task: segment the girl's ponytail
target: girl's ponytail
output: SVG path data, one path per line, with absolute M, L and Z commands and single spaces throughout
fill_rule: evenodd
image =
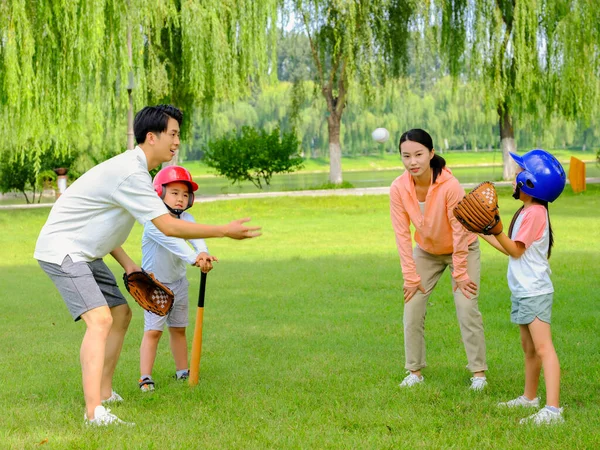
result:
M 549 209 L 549 205 L 547 201 L 536 199 L 537 202 L 545 207 L 547 211 L 548 216 L 549 236 L 548 259 L 550 258 L 551 254 L 551 252 L 554 242 L 553 232 L 550 219 Z

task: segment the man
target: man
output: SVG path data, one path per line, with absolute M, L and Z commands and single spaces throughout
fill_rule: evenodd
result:
M 260 228 L 243 225 L 251 219 L 235 220 L 226 225 L 212 226 L 183 221 L 172 217 L 154 189 L 149 171 L 171 160 L 180 143 L 179 136 L 182 112 L 169 104 L 154 107 L 146 107 L 137 113 L 134 123 L 134 132 L 138 146 L 92 168 L 71 185 L 54 205 L 37 241 L 34 257 L 56 285 L 75 321 L 82 319 L 87 326 L 80 352 L 84 395 L 86 406 L 84 420 L 90 425 L 104 425 L 124 423 L 101 404 L 123 400 L 112 389 L 112 379 L 131 317 L 131 310 L 118 288 L 113 275 L 102 260 L 109 252 L 128 274 L 141 269 L 121 248 L 137 219 L 142 225 L 150 220 L 165 235 L 187 239 L 225 237 L 236 239 L 254 238 L 260 235 Z

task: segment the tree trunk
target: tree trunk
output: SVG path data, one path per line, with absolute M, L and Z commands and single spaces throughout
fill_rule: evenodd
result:
M 342 184 L 341 150 L 340 139 L 341 117 L 334 113 L 331 113 L 328 118 L 329 149 L 330 166 L 329 181 L 334 184 Z
M 502 155 L 503 161 L 503 180 L 512 180 L 515 176 L 515 164 L 509 153 L 513 153 L 516 152 L 516 145 L 514 137 L 514 131 L 512 117 L 505 105 L 504 108 L 498 107 Z
M 129 67 L 127 91 L 128 91 L 128 112 L 127 117 L 128 121 L 127 136 L 127 149 L 130 150 L 134 149 L 135 145 L 133 123 L 134 125 L 134 106 L 132 93 L 134 86 L 134 78 L 132 69 L 133 65 L 132 58 L 132 38 L 131 25 L 128 23 L 127 34 L 127 46 Z M 128 2 L 128 9 L 130 6 L 130 2 Z

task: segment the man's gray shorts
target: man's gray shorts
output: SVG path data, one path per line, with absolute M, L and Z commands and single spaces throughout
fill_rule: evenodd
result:
M 549 324 L 551 323 L 551 318 L 553 299 L 553 293 L 536 296 L 520 298 L 511 295 L 511 322 L 516 324 L 527 325 L 533 322 L 537 316 L 542 321 Z
M 170 312 L 165 316 L 160 316 L 148 311 L 144 311 L 144 331 L 154 330 L 159 331 L 163 331 L 165 322 L 169 328 L 176 327 L 183 328 L 187 327 L 188 323 L 189 293 L 189 283 L 186 276 L 172 283 L 163 283 L 173 291 L 174 295 L 174 303 Z
M 103 306 L 113 307 L 128 303 L 118 288 L 115 278 L 101 258 L 90 262 L 73 262 L 67 254 L 61 265 L 41 261 L 37 262 L 55 284 L 63 298 L 74 320 L 79 320 L 82 314 L 93 309 Z

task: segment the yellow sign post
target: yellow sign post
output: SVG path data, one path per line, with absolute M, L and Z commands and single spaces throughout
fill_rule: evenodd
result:
M 569 175 L 568 176 L 572 189 L 574 193 L 578 193 L 582 192 L 586 190 L 586 166 L 584 162 L 572 156 L 570 159 Z

